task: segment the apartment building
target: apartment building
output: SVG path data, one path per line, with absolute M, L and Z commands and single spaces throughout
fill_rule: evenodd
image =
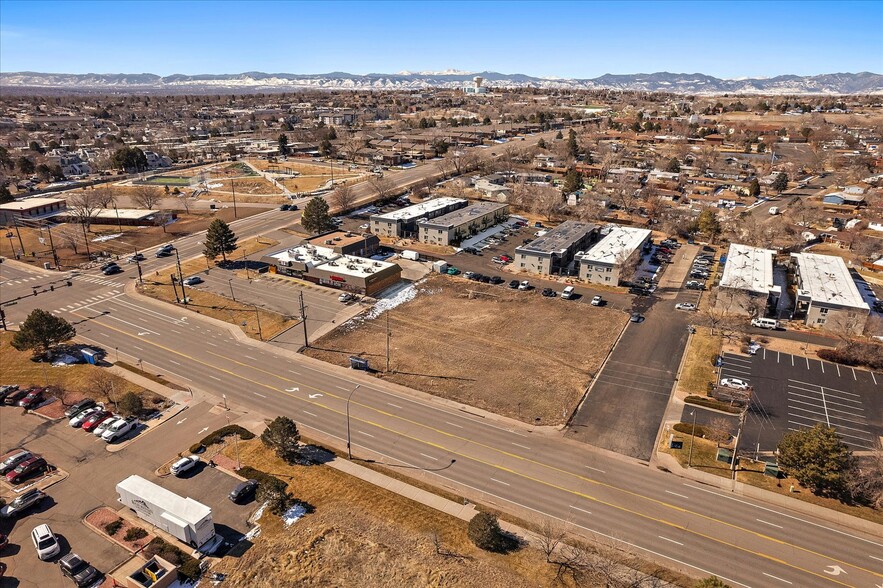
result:
M 626 268 L 637 265 L 644 247 L 650 242 L 651 230 L 628 227 L 615 227 L 595 245 L 586 252 L 576 255 L 579 262 L 579 278 L 591 283 L 617 286 Z
M 433 219 L 418 222 L 419 234 L 419 239 L 421 243 L 446 246 L 457 245 L 465 238 L 478 233 L 508 219 L 509 213 L 509 208 L 507 204 L 492 202 L 481 202 L 454 211 Z
M 593 224 L 569 220 L 528 244 L 520 246 L 515 249 L 515 267 L 524 271 L 540 274 L 558 274 L 568 270 L 577 252 L 585 250 L 590 244 L 594 243 L 598 235 L 599 227 Z

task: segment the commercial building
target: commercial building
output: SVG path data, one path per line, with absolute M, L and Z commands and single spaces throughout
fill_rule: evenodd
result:
M 774 260 L 776 252 L 772 250 L 734 243 L 730 245 L 719 286 L 719 293 L 715 304 L 717 309 L 725 313 L 755 317 L 762 317 L 777 306 L 781 293 L 781 286 L 774 284 Z
M 793 273 L 797 291 L 793 318 L 804 318 L 806 325 L 818 328 L 856 335 L 862 333 L 870 313 L 870 308 L 861 295 L 843 259 L 839 257 L 809 253 L 792 253 L 791 257 Z
M 644 246 L 648 244 L 651 236 L 651 231 L 647 229 L 624 227 L 615 227 L 595 245 L 586 252 L 576 255 L 579 262 L 579 278 L 592 283 L 617 286 L 625 269 L 629 267 L 637 267 Z
M 380 244 L 379 237 L 370 234 L 366 235 L 356 233 L 341 231 L 332 231 L 327 233 L 321 234 L 304 241 L 304 244 L 326 247 L 332 249 L 336 253 L 346 255 L 354 255 L 364 257 L 370 257 L 376 251 Z
M 305 244 L 264 256 L 260 260 L 270 265 L 271 272 L 294 277 L 322 285 L 360 294 L 372 296 L 401 281 L 401 269 L 397 264 L 338 253 L 328 247 Z
M 577 252 L 585 250 L 596 240 L 599 229 L 597 225 L 569 220 L 528 244 L 515 248 L 515 263 L 517 268 L 528 272 L 542 274 L 559 274 L 568 269 Z
M 0 204 L 0 223 L 10 225 L 14 223 L 14 219 L 19 221 L 26 220 L 37 220 L 52 217 L 66 209 L 66 201 L 62 199 L 50 198 L 42 198 L 36 197 Z
M 509 209 L 507 204 L 492 202 L 481 202 L 454 211 L 431 220 L 418 221 L 420 243 L 445 246 L 450 245 L 457 245 L 465 238 L 508 219 Z
M 178 217 L 176 213 L 163 213 L 157 210 L 117 208 L 91 210 L 90 219 L 91 224 L 100 225 L 150 226 L 156 226 Z M 56 215 L 53 220 L 60 222 L 81 222 L 82 216 L 78 209 L 69 209 Z
M 436 218 L 458 209 L 466 207 L 469 202 L 465 199 L 446 197 L 441 197 L 387 213 L 372 215 L 370 219 L 371 231 L 374 235 L 396 238 L 407 237 L 415 237 L 418 232 L 417 221 Z

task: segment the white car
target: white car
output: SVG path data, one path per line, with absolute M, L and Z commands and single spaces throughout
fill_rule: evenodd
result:
M 31 537 L 39 559 L 44 561 L 53 557 L 60 553 L 60 546 L 57 538 L 47 524 L 41 524 L 33 529 Z
M 691 311 L 695 311 L 696 309 L 696 305 L 692 303 L 678 303 L 674 306 L 676 310 Z
M 200 462 L 200 458 L 195 455 L 190 455 L 182 458 L 173 463 L 170 467 L 170 472 L 177 477 L 178 477 L 195 466 Z
M 198 276 L 191 276 L 183 280 L 183 284 L 187 286 L 193 286 L 199 284 L 203 282 L 202 278 Z
M 525 280 L 520 283 L 518 287 L 518 290 L 526 291 L 526 290 L 530 289 L 530 285 L 529 281 Z
M 121 416 L 117 415 L 113 415 L 101 423 L 94 429 L 93 434 L 100 437 L 112 426 L 116 423 L 121 420 L 125 420 Z
M 81 427 L 84 421 L 94 414 L 100 412 L 104 410 L 104 406 L 96 406 L 81 412 L 77 414 L 69 420 L 69 425 L 72 427 L 77 428 Z
M 354 298 L 352 294 L 347 293 L 343 293 L 339 295 L 338 300 L 339 302 L 344 303 L 350 302 Z
M 136 421 L 134 418 L 130 417 L 125 419 L 119 419 L 106 429 L 101 438 L 105 441 L 109 443 L 127 434 L 135 427 Z
M 727 387 L 739 390 L 747 390 L 749 386 L 748 382 L 740 379 L 734 378 L 725 378 L 720 381 L 721 386 Z
M 592 298 L 591 303 L 592 306 L 601 306 L 603 302 L 603 298 L 599 295 L 597 295 Z

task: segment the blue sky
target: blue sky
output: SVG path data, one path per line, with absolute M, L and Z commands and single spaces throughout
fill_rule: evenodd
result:
M 314 73 L 343 71 L 355 74 L 454 69 L 565 77 L 595 77 L 604 73 L 697 72 L 727 78 L 864 71 L 883 72 L 883 1 L 853 2 L 407 2 L 123 2 L 53 2 L 0 0 L 0 71 L 32 71 L 66 73 L 237 73 L 247 71 Z

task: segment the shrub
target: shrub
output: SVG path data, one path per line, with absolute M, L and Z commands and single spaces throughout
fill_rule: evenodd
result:
M 178 575 L 191 582 L 197 581 L 201 574 L 200 562 L 194 558 L 187 556 L 190 558 L 182 564 L 178 569 Z
M 138 395 L 133 392 L 129 391 L 122 396 L 118 404 L 119 409 L 127 416 L 135 415 L 141 413 L 143 410 L 143 401 Z
M 883 345 L 868 343 L 854 342 L 850 342 L 835 349 L 822 349 L 817 352 L 818 357 L 824 360 L 851 366 L 864 366 L 873 369 L 883 369 Z
M 109 536 L 114 536 L 121 528 L 123 524 L 123 518 L 118 518 L 117 520 L 107 523 L 104 527 L 104 529 Z
M 148 534 L 145 529 L 138 527 L 134 527 L 127 530 L 124 537 L 126 541 L 134 541 L 145 538 Z
M 735 414 L 739 414 L 740 410 L 727 404 L 714 399 L 700 396 L 691 395 L 685 398 L 685 403 L 697 405 L 715 409 Z
M 693 428 L 692 423 L 685 423 L 681 422 L 674 425 L 673 428 L 676 431 L 685 434 L 690 435 Z M 697 437 L 706 438 L 709 433 L 708 429 L 702 425 L 698 424 L 695 427 L 695 436 Z
M 494 515 L 488 513 L 480 512 L 470 520 L 467 530 L 467 534 L 470 540 L 478 547 L 484 550 L 499 553 L 504 553 L 514 548 L 514 540 L 500 528 L 498 520 Z
M 287 492 L 287 484 L 283 481 L 271 475 L 248 466 L 243 466 L 238 473 L 245 478 L 258 480 L 259 484 L 256 494 L 256 499 L 262 502 L 266 500 L 271 511 L 275 514 L 281 514 L 287 510 L 295 501 L 291 495 Z
M 190 448 L 190 453 L 198 453 L 205 448 L 213 444 L 220 443 L 226 437 L 234 435 L 238 435 L 243 440 L 249 440 L 254 438 L 255 436 L 252 432 L 238 425 L 227 425 L 209 434 Z
M 192 582 L 198 579 L 201 574 L 201 570 L 198 561 L 177 547 L 164 541 L 159 537 L 155 537 L 144 549 L 145 554 L 149 557 L 157 555 L 179 567 L 178 574 L 186 580 Z

